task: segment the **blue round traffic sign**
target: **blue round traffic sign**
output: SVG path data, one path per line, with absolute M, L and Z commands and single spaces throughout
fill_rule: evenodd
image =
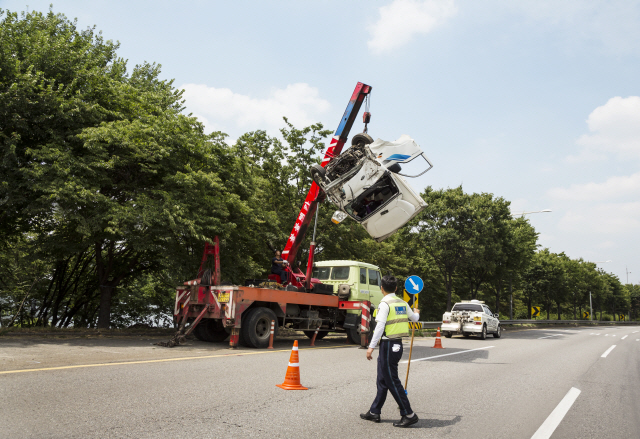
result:
M 421 292 L 424 286 L 422 279 L 418 276 L 414 275 L 407 278 L 405 282 L 405 290 L 410 294 L 417 294 Z

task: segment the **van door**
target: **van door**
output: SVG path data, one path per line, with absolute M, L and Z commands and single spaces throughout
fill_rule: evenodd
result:
M 390 235 L 405 224 L 414 214 L 416 210 L 415 205 L 403 200 L 396 196 L 394 199 L 364 222 L 362 224 L 370 235 L 378 241 L 381 241 Z

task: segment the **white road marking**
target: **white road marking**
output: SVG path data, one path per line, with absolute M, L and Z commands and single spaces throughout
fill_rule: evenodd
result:
M 635 331 L 632 333 L 636 333 L 640 332 L 640 331 Z
M 616 335 L 617 334 L 613 334 L 612 337 L 615 337 Z
M 616 345 L 612 345 L 610 348 L 601 355 L 602 358 L 606 358 L 611 351 L 616 347 Z
M 549 439 L 565 416 L 581 392 L 579 389 L 572 387 L 569 391 L 531 438 L 532 439 Z
M 598 336 L 601 334 L 599 333 L 594 334 L 597 336 Z
M 429 360 L 442 357 L 453 355 L 460 354 L 468 352 L 480 350 L 487 349 L 495 347 L 496 346 L 487 346 L 485 347 L 484 347 L 473 349 L 462 351 L 451 353 L 439 355 L 431 357 L 428 357 L 417 359 L 412 360 L 412 362 L 423 361 Z M 400 363 L 405 364 L 403 363 L 408 363 L 408 359 L 407 361 L 401 361 Z
M 605 336 L 608 336 L 610 334 L 605 334 Z
M 625 336 L 620 339 L 623 340 L 629 336 L 627 335 L 625 335 Z
M 563 334 L 554 334 L 556 335 L 551 335 L 543 337 L 539 337 L 538 339 L 542 339 L 558 336 Z
M 636 341 L 640 341 L 640 339 L 636 339 Z

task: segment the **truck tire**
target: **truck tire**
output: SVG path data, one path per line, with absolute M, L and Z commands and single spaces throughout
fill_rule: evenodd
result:
M 444 332 L 444 336 L 447 338 L 451 338 L 452 336 L 452 332 L 448 331 L 446 332 Z
M 219 320 L 211 319 L 202 319 L 200 323 L 194 328 L 194 335 L 200 340 L 208 342 L 222 342 L 229 337 L 229 333 L 223 328 L 221 323 Z
M 275 321 L 275 329 L 277 330 L 278 321 L 276 315 L 270 308 L 260 307 L 249 311 L 249 313 L 247 317 L 242 320 L 241 337 L 248 347 L 259 348 L 266 348 L 269 344 L 271 321 Z
M 347 334 L 347 337 L 350 342 L 354 344 L 359 345 L 361 344 L 361 337 L 360 333 L 357 328 L 350 328 L 346 330 Z
M 485 340 L 487 335 L 487 329 L 486 324 L 483 324 L 481 334 L 480 332 L 479 337 L 481 340 Z
M 493 337 L 496 338 L 500 338 L 501 336 L 501 327 L 499 324 L 495 333 L 493 333 Z
M 319 331 L 316 337 L 316 340 L 320 340 L 324 338 L 324 337 L 328 335 L 328 331 Z M 304 334 L 310 339 L 312 339 L 315 332 L 316 331 L 303 331 Z

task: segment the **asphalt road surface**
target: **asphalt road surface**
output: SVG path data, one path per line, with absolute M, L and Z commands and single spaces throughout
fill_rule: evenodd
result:
M 291 340 L 278 341 L 275 350 L 227 350 L 225 345 L 192 341 L 188 346 L 169 349 L 152 346 L 148 339 L 124 340 L 24 340 L 0 337 L 0 438 L 199 438 L 220 437 L 321 438 L 357 437 L 492 438 L 640 438 L 640 326 L 505 331 L 502 339 L 442 338 L 444 349 L 433 349 L 433 339 L 415 339 L 407 395 L 421 420 L 408 431 L 391 426 L 400 417 L 391 395 L 387 400 L 380 425 L 359 419 L 359 414 L 368 410 L 375 394 L 376 362 L 365 360 L 365 351 L 338 339 L 318 342 L 318 348 L 308 348 L 308 339 L 300 339 L 300 372 L 306 391 L 285 391 L 275 386 L 283 382 L 290 353 Z M 406 364 L 400 366 L 403 382 Z

